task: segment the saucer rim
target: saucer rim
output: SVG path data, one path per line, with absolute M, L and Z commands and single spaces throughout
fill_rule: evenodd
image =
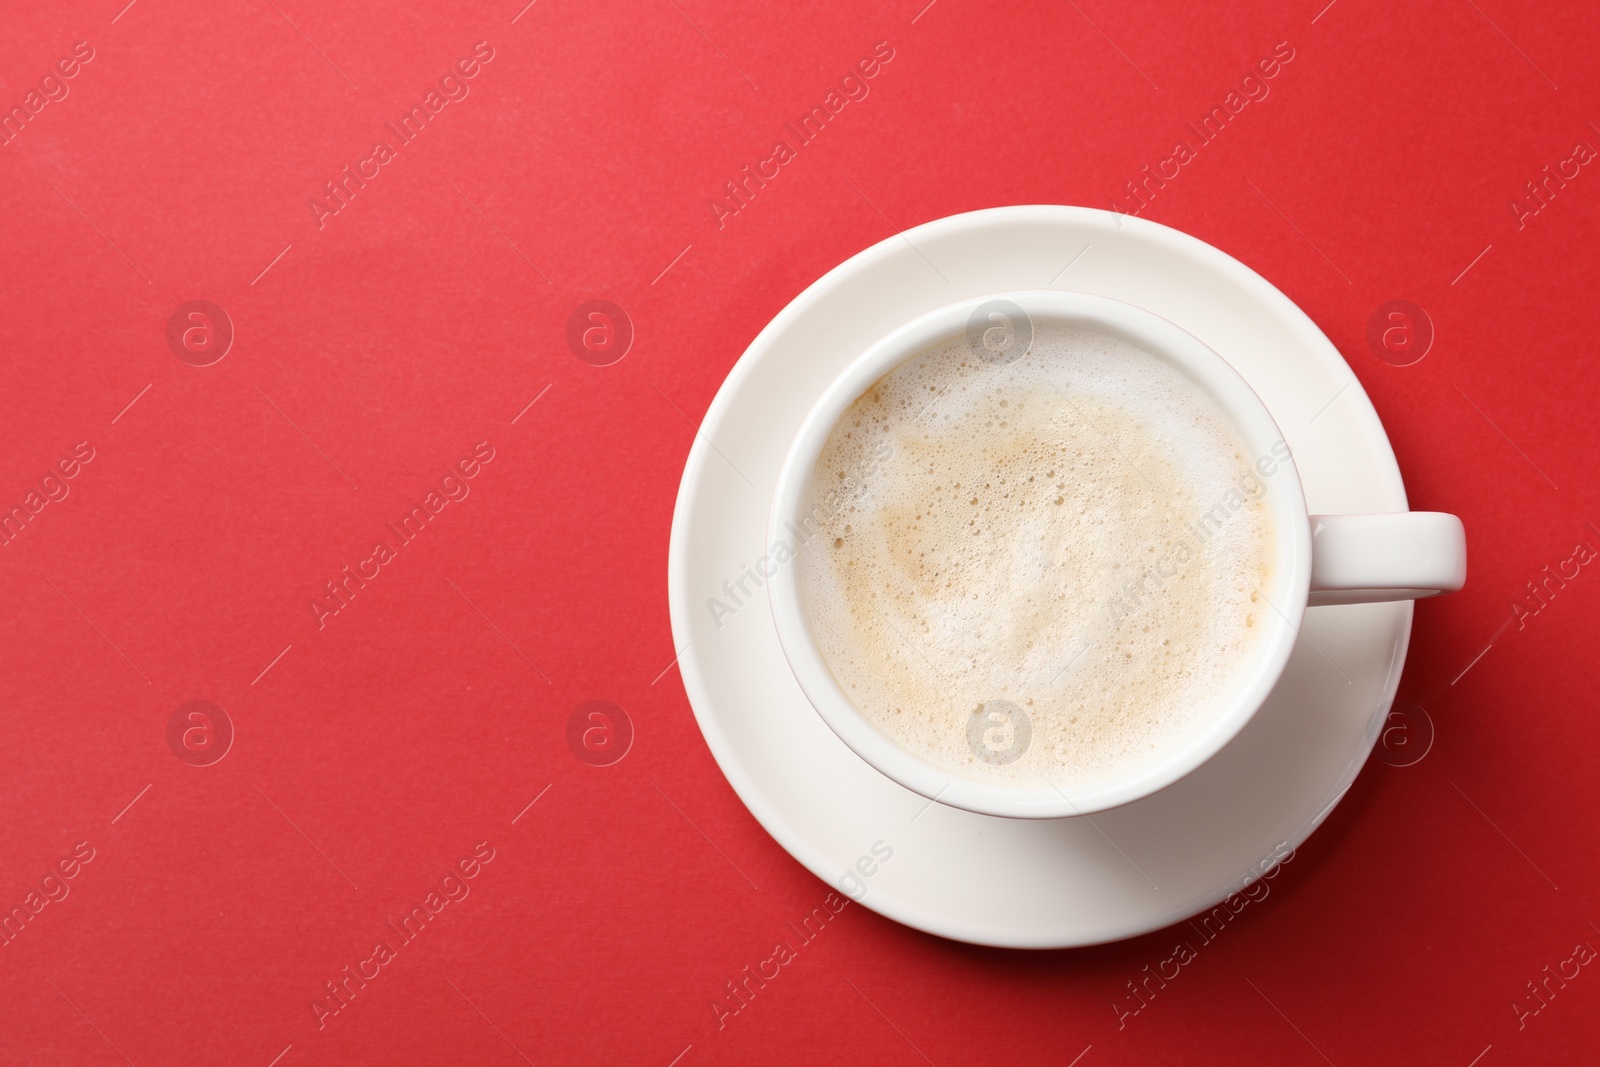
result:
M 1081 206 L 1026 204 L 981 209 L 937 219 L 886 237 L 839 263 L 805 288 L 761 329 L 724 379 L 705 414 L 689 454 L 674 505 L 668 557 L 669 614 L 680 676 L 697 724 L 717 765 L 743 805 L 782 849 L 829 886 L 833 885 L 819 848 L 771 800 L 740 760 L 737 750 L 715 715 L 701 709 L 713 703 L 705 673 L 692 647 L 692 603 L 686 586 L 691 550 L 685 532 L 715 449 L 710 443 L 732 411 L 745 383 L 778 338 L 850 275 L 881 265 L 919 237 L 938 237 L 999 223 L 1026 222 L 1091 230 L 1123 229 L 1170 246 L 1240 286 L 1269 310 L 1275 309 L 1304 345 L 1300 356 L 1320 362 L 1323 370 L 1347 382 L 1360 432 L 1378 453 L 1369 476 L 1374 493 L 1389 499 L 1392 511 L 1409 510 L 1400 470 L 1387 434 L 1364 388 L 1335 346 L 1303 310 L 1257 272 L 1203 240 L 1151 220 Z M 1090 946 L 1124 940 L 1170 926 L 1221 902 L 1251 882 L 1247 875 L 1135 922 L 1113 921 L 1080 926 L 1067 938 L 1049 931 L 1003 935 L 963 917 L 944 914 L 906 897 L 874 892 L 860 903 L 905 926 L 952 940 L 990 947 L 1049 949 Z M 1378 729 L 1395 697 L 1414 622 L 1411 602 L 1390 605 L 1398 612 L 1393 649 L 1377 708 L 1367 726 L 1365 741 L 1337 779 L 1318 812 L 1283 840 L 1292 849 L 1300 847 L 1345 795 L 1370 754 Z M 998 816 L 974 815 L 970 818 L 1011 821 Z

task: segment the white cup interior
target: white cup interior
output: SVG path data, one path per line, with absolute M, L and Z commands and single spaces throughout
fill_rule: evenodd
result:
M 1157 749 L 1151 757 L 1095 781 L 1013 785 L 982 781 L 943 769 L 910 752 L 880 730 L 856 708 L 832 674 L 810 628 L 802 578 L 807 549 L 772 575 L 767 587 L 780 643 L 798 682 L 824 721 L 860 757 L 899 784 L 938 802 L 984 814 L 1022 818 L 1068 818 L 1124 805 L 1168 786 L 1204 763 L 1238 733 L 1263 703 L 1288 661 L 1306 605 L 1310 580 L 1311 540 L 1302 486 L 1291 459 L 1280 459 L 1266 495 L 1276 536 L 1273 572 L 1263 591 L 1271 605 L 1264 630 L 1240 666 L 1233 690 L 1215 711 Z M 1082 328 L 1112 335 L 1168 362 L 1195 382 L 1237 426 L 1253 457 L 1282 456 L 1283 436 L 1259 397 L 1221 356 L 1172 323 L 1135 306 L 1090 294 L 1040 290 L 1009 292 L 963 301 L 927 314 L 892 332 L 854 360 L 815 403 L 792 442 L 774 493 L 768 543 L 787 542 L 807 510 L 813 472 L 833 428 L 851 404 L 900 363 L 964 335 L 974 317 L 1004 301 L 1024 312 L 1029 327 L 1046 324 Z

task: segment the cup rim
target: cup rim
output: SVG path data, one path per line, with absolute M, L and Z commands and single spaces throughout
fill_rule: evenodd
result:
M 1126 805 L 1170 786 L 1208 761 L 1239 733 L 1261 707 L 1287 665 L 1307 603 L 1310 582 L 1311 538 L 1302 483 L 1291 456 L 1276 458 L 1279 468 L 1267 496 L 1274 521 L 1276 550 L 1270 632 L 1261 636 L 1249 666 L 1230 700 L 1180 746 L 1126 774 L 1081 784 L 1009 785 L 983 782 L 933 765 L 899 745 L 858 710 L 833 675 L 807 623 L 800 581 L 801 553 L 767 577 L 767 591 L 780 646 L 807 699 L 832 731 L 869 765 L 906 788 L 939 803 L 990 816 L 1043 819 L 1085 815 Z M 938 308 L 896 328 L 849 363 L 812 406 L 790 444 L 774 490 L 768 526 L 768 544 L 784 543 L 803 510 L 815 465 L 838 419 L 859 396 L 900 363 L 962 334 L 976 308 L 996 300 L 1012 301 L 1031 318 L 1112 334 L 1170 362 L 1205 389 L 1243 435 L 1254 455 L 1262 456 L 1285 439 L 1261 398 L 1222 356 L 1172 322 L 1135 305 L 1094 294 L 1061 290 L 1010 290 L 966 299 Z

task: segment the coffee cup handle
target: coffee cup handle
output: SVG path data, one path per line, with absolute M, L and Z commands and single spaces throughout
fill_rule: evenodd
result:
M 1438 512 L 1404 512 L 1389 514 L 1340 515 L 1311 515 L 1313 546 L 1309 606 L 1380 602 L 1425 598 L 1461 589 L 1466 577 L 1466 548 L 1463 524 L 1457 516 Z

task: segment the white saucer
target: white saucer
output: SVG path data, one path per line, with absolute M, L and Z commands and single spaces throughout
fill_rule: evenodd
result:
M 1292 448 L 1312 513 L 1406 511 L 1399 470 L 1377 415 L 1348 365 L 1310 319 L 1258 274 L 1196 238 L 1145 220 L 1084 208 L 1025 205 L 954 216 L 893 236 L 846 261 L 798 296 L 751 344 L 711 404 L 686 466 L 672 526 L 668 581 L 672 626 L 684 685 L 710 749 L 740 798 L 771 835 L 801 863 L 835 887 L 863 856 L 864 906 L 929 933 L 979 944 L 1038 948 L 1083 945 L 1130 937 L 1181 921 L 1243 887 L 1282 844 L 1298 847 L 1345 792 L 1370 751 L 1396 690 L 1413 619 L 1411 603 L 1312 607 L 1283 678 L 1261 712 L 1215 759 L 1161 794 L 1095 816 L 1032 822 L 982 816 L 931 803 L 871 769 L 828 729 L 799 689 L 780 650 L 764 589 L 718 621 L 706 603 L 763 554 L 772 487 L 791 438 L 817 395 L 848 362 L 897 325 L 956 300 L 998 291 L 1050 287 L 1098 293 L 1146 307 L 1191 332 L 1229 360 L 1262 396 Z M 878 841 L 894 852 L 886 863 L 870 858 Z

